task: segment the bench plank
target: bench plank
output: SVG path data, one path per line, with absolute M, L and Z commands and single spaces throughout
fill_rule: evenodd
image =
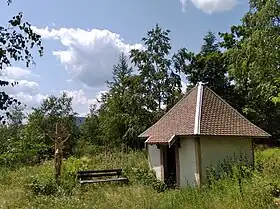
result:
M 122 173 L 87 173 L 85 174 L 78 174 L 78 178 L 91 177 L 98 177 L 113 176 L 117 176 L 121 174 Z
M 105 182 L 120 181 L 128 181 L 128 179 L 126 178 L 114 178 L 112 179 L 107 179 L 93 180 L 81 180 L 80 182 L 81 184 L 90 183 L 96 183 Z
M 91 183 L 110 182 L 116 181 L 123 182 L 128 182 L 128 178 L 118 177 L 122 175 L 122 169 L 108 169 L 106 170 L 89 170 L 79 171 L 77 172 L 77 176 L 81 184 Z M 109 176 L 116 176 L 115 178 L 107 179 L 92 179 L 90 178 L 99 177 L 105 177 Z
M 122 172 L 122 169 L 109 169 L 107 170 L 90 170 L 78 171 L 78 174 L 91 173 L 103 173 L 104 172 L 106 173 L 109 172 L 107 173 L 112 172 Z

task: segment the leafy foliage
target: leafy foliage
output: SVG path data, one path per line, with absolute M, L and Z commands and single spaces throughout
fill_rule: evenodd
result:
M 0 153 L 0 164 L 8 166 L 16 166 L 21 163 L 30 164 L 37 163 L 53 157 L 53 143 L 50 138 L 46 136 L 45 130 L 54 131 L 54 123 L 59 122 L 65 124 L 65 128 L 72 134 L 71 140 L 67 142 L 65 149 L 65 156 L 75 153 L 75 148 L 79 135 L 79 131 L 75 124 L 74 119 L 75 114 L 72 109 L 72 98 L 68 97 L 65 93 L 59 97 L 51 96 L 43 101 L 40 107 L 34 108 L 32 113 L 28 117 L 28 123 L 25 125 L 16 124 L 2 125 L 0 128 L 1 137 L 0 138 L 1 142 Z M 16 115 L 11 115 L 15 122 L 21 122 L 21 113 L 16 113 Z M 18 111 L 21 109 L 17 109 L 14 111 Z
M 279 24 L 280 6 L 278 0 L 251 0 L 249 10 L 244 16 L 240 25 L 231 27 L 230 33 L 220 33 L 222 41 L 218 42 L 214 33 L 210 31 L 205 35 L 200 51 L 196 54 L 183 47 L 173 54 L 169 35 L 171 31 L 162 29 L 159 25 L 147 32 L 146 36 L 142 39 L 144 48 L 131 50 L 129 58 L 121 54 L 118 62 L 113 67 L 113 79 L 107 82 L 108 92 L 104 94 L 98 104 L 92 106 L 82 126 L 78 129 L 75 124 L 76 113 L 72 110 L 72 99 L 65 93 L 59 97 L 51 96 L 45 100 L 29 114 L 27 123 L 23 125 L 24 109 L 18 106 L 19 101 L 0 91 L 0 109 L 6 113 L 0 119 L 9 123 L 0 126 L 0 165 L 15 167 L 21 164 L 32 164 L 41 162 L 53 157 L 53 142 L 45 135 L 46 130 L 55 131 L 54 123 L 59 122 L 65 124 L 65 128 L 71 135 L 71 139 L 66 145 L 66 156 L 70 164 L 66 164 L 65 184 L 69 191 L 75 186 L 74 175 L 78 168 L 86 168 L 98 164 L 100 168 L 119 166 L 124 166 L 127 175 L 146 187 L 150 186 L 158 191 L 162 191 L 166 189 L 145 166 L 135 169 L 131 169 L 132 165 L 141 163 L 137 154 L 123 160 L 124 149 L 129 156 L 131 148 L 142 148 L 143 142 L 138 139 L 138 135 L 156 121 L 177 102 L 182 95 L 181 88 L 181 78 L 187 78 L 188 88 L 192 87 L 199 82 L 205 83 L 233 106 L 243 113 L 249 119 L 273 135 L 276 140 L 280 135 L 279 47 Z M 15 62 L 24 62 L 28 68 L 33 61 L 31 53 L 34 48 L 42 55 L 41 37 L 33 32 L 30 24 L 23 22 L 23 17 L 21 13 L 10 20 L 8 28 L 0 27 L 0 70 L 10 66 Z M 278 158 L 274 156 L 267 166 L 264 162 L 259 162 L 257 171 L 250 178 L 246 177 L 242 188 L 244 193 L 248 192 L 251 200 L 241 200 L 250 208 L 257 202 L 261 207 L 264 202 L 270 205 L 271 199 L 265 202 L 268 193 L 270 198 L 278 193 L 280 182 L 271 182 L 271 178 L 277 178 L 278 166 Z M 239 198 L 240 192 L 238 182 L 232 177 L 233 171 L 231 167 L 221 182 L 215 181 L 210 191 L 218 197 L 225 195 L 233 194 Z M 30 189 L 36 194 L 48 194 L 58 192 L 60 188 L 53 187 L 50 173 L 46 176 L 35 176 L 32 180 Z M 95 159 L 87 164 L 74 158 L 74 154 L 81 156 L 86 155 L 94 155 Z M 195 191 L 186 190 L 186 194 L 191 194 L 202 202 L 205 194 Z M 118 150 L 121 161 L 116 161 L 113 150 Z M 248 170 L 239 167 L 238 174 L 246 174 Z M 0 85 L 17 85 L 3 80 Z M 265 181 L 259 182 L 258 177 L 266 177 Z M 255 190 L 249 190 L 252 184 Z M 261 201 L 255 198 L 262 196 Z M 199 205 L 201 209 L 206 205 Z M 218 198 L 217 202 L 222 201 Z
M 258 125 L 271 133 L 277 138 L 279 137 L 279 104 L 278 100 L 279 88 L 279 40 L 279 20 L 280 8 L 279 1 L 275 0 L 267 0 L 263 1 L 257 0 L 250 0 L 250 10 L 243 17 L 241 25 L 231 27 L 231 33 L 219 33 L 223 39 L 220 45 L 226 49 L 226 54 L 229 64 L 229 73 L 234 80 L 236 89 L 240 98 L 243 98 L 244 102 L 242 106 L 243 111 L 247 116 L 251 120 Z
M 133 170 L 136 180 L 140 183 L 146 186 L 150 186 L 158 192 L 163 192 L 167 190 L 168 188 L 166 184 L 165 184 L 161 181 L 157 179 L 155 173 L 151 171 L 152 170 L 145 168 L 147 169 L 135 169 Z
M 242 181 L 243 198 L 240 192 L 238 182 L 236 178 L 226 177 L 219 181 L 214 182 L 210 187 L 174 189 L 163 192 L 158 192 L 153 188 L 153 184 L 148 184 L 148 167 L 144 152 L 131 152 L 124 154 L 125 164 L 127 171 L 133 171 L 129 173 L 130 184 L 126 186 L 116 186 L 116 184 L 92 185 L 83 187 L 79 187 L 77 182 L 65 175 L 64 179 L 69 180 L 62 188 L 55 188 L 56 193 L 50 194 L 49 189 L 52 181 L 51 177 L 53 168 L 51 162 L 47 162 L 37 166 L 24 166 L 13 171 L 1 168 L 0 183 L 1 192 L 0 197 L 1 203 L 4 208 L 68 208 L 113 208 L 127 208 L 143 209 L 154 208 L 158 209 L 171 208 L 183 209 L 188 208 L 194 209 L 211 208 L 221 209 L 226 208 L 235 208 L 250 209 L 277 208 L 273 200 L 274 194 L 277 195 L 277 183 L 279 180 L 278 169 L 271 175 L 272 168 L 279 165 L 278 155 L 274 155 L 270 158 L 266 158 L 263 165 L 264 169 L 262 172 L 254 170 L 250 178 L 244 177 Z M 78 159 L 68 158 L 63 165 L 67 165 L 63 173 L 70 173 L 80 167 L 87 169 L 101 169 L 105 167 L 104 154 L 96 154 L 90 157 L 85 157 Z M 119 165 L 119 153 L 115 152 L 107 163 L 107 165 L 114 166 Z M 36 186 L 41 189 L 30 190 L 29 185 L 37 178 Z M 279 150 L 268 150 L 260 153 L 256 153 L 257 157 L 265 152 L 272 152 L 279 153 Z M 68 192 L 67 188 L 72 186 L 73 182 L 76 186 L 72 188 L 72 192 Z M 141 178 L 140 174 L 142 171 L 146 178 Z M 34 194 L 39 190 L 39 195 Z M 145 180 L 147 184 L 143 185 Z
M 196 53 L 190 52 L 184 48 L 179 51 L 179 53 L 183 59 L 180 60 L 176 59 L 181 63 L 182 69 L 189 83 L 189 89 L 195 85 L 199 82 L 203 82 L 210 88 L 222 97 L 236 108 L 239 108 L 239 105 L 236 93 L 234 90 L 234 86 L 231 79 L 228 75 L 228 62 L 224 54 L 219 47 L 219 44 L 216 40 L 215 34 L 213 32 L 209 31 L 204 38 L 204 42 L 199 53 L 195 54 Z
M 127 58 L 122 54 L 119 59 L 119 63 L 113 67 L 113 81 L 108 82 L 109 91 L 103 95 L 101 107 L 99 113 L 100 129 L 104 143 L 115 143 L 115 145 L 125 144 L 128 146 L 137 146 L 137 135 L 151 124 L 151 114 L 144 106 L 144 100 L 139 90 L 140 82 L 138 75 L 132 75 L 132 69 L 128 67 Z
M 23 120 L 26 119 L 25 107 L 22 105 L 11 105 L 9 109 L 9 113 L 7 115 L 7 124 L 11 126 L 18 127 L 23 125 Z
M 54 195 L 57 193 L 58 189 L 56 184 L 52 176 L 51 175 L 47 176 L 44 176 L 40 175 L 42 176 L 37 176 L 30 179 L 31 182 L 27 185 L 26 184 L 26 188 L 30 190 L 34 195 Z
M 50 152 L 52 143 L 50 139 L 45 133 L 49 131 L 55 132 L 55 124 L 59 123 L 63 124 L 65 131 L 71 134 L 71 138 L 67 142 L 65 145 L 65 153 L 66 155 L 74 152 L 73 148 L 74 148 L 76 143 L 76 139 L 79 135 L 79 131 L 76 126 L 74 118 L 76 114 L 72 108 L 72 98 L 65 93 L 63 93 L 60 97 L 52 96 L 49 97 L 44 100 L 39 108 L 33 108 L 33 112 L 29 115 L 28 120 L 28 124 L 26 127 L 26 131 L 25 136 L 34 139 L 41 138 L 36 142 L 45 144 L 43 145 L 48 145 L 48 149 L 42 152 L 46 154 L 50 155 L 54 152 Z
M 89 146 L 89 144 L 101 145 L 102 144 L 100 140 L 99 133 L 99 123 L 100 123 L 99 119 L 96 105 L 91 105 L 90 109 L 90 113 L 87 116 L 83 124 L 81 125 L 80 130 L 82 138 L 81 140 L 80 138 L 80 143 L 85 143 L 87 142 L 90 143 L 85 146 Z
M 174 105 L 181 93 L 181 87 L 180 68 L 176 67 L 172 68 L 172 60 L 168 58 L 170 54 L 171 47 L 169 35 L 170 31 L 168 30 L 163 30 L 157 25 L 151 30 L 147 32 L 147 37 L 142 38 L 145 48 L 144 50 L 135 49 L 131 50 L 131 54 L 130 57 L 132 62 L 136 67 L 139 73 L 139 78 L 140 80 L 139 87 L 143 96 L 145 100 L 145 104 L 148 109 L 152 111 L 161 111 L 163 106 L 169 107 Z
M 7 22 L 9 23 L 8 27 L 0 26 L 0 70 L 1 70 L 12 65 L 13 62 L 17 62 L 21 61 L 25 62 L 26 66 L 29 67 L 30 63 L 34 63 L 33 58 L 31 51 L 34 47 L 37 47 L 40 56 L 44 55 L 43 54 L 43 49 L 40 35 L 36 34 L 32 29 L 30 23 L 23 21 L 23 15 L 24 14 L 20 13 Z M 11 97 L 2 90 L 0 93 L 0 111 L 4 111 L 8 114 L 7 108 L 13 104 L 21 104 L 16 98 Z M 18 83 L 11 83 L 8 81 L 0 79 L 0 86 L 5 86 L 10 85 L 14 86 Z M 3 121 L 4 123 L 4 115 L 0 115 L 0 122 Z M 8 0 L 7 3 L 10 4 L 12 0 Z

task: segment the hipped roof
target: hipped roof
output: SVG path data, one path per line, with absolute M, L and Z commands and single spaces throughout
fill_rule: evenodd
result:
M 204 84 L 199 83 L 192 89 L 159 120 L 153 125 L 141 134 L 138 136 L 148 138 L 145 143 L 152 144 L 169 144 L 173 142 L 177 136 L 239 136 L 243 137 L 266 138 L 271 136 L 266 132 L 252 123 L 231 106 Z

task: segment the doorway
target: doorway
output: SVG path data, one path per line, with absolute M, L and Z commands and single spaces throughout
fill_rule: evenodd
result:
M 176 160 L 177 158 L 177 147 L 175 142 L 169 149 L 169 146 L 164 146 L 162 149 L 163 165 L 164 177 L 164 181 L 167 186 L 171 187 L 176 186 L 177 182 L 177 172 L 178 172 Z

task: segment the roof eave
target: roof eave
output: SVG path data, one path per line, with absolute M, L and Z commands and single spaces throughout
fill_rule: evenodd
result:
M 258 139 L 256 138 L 263 139 L 267 139 L 271 137 L 271 135 L 267 136 L 251 136 L 251 138 Z
M 153 141 L 149 142 L 149 141 L 152 137 L 153 136 L 148 137 L 148 138 L 145 142 L 145 144 L 156 145 L 154 144 L 167 145 L 169 146 L 169 148 L 173 145 L 177 138 L 176 139 L 176 135 L 172 135 L 168 141 Z
M 272 135 L 266 136 L 262 136 L 264 135 L 260 136 L 244 135 L 212 135 L 204 134 L 206 135 L 202 134 L 197 134 L 199 135 L 192 135 L 195 136 L 200 137 L 204 136 L 215 137 L 238 137 L 247 138 L 245 137 L 252 138 L 270 138 L 271 136 Z
M 146 136 L 141 134 L 136 137 L 138 138 L 149 138 L 149 136 Z
M 243 135 L 216 135 L 200 134 L 187 134 L 185 135 L 177 135 L 175 136 L 180 136 L 195 137 L 201 137 L 205 136 L 214 137 L 242 137 L 257 138 L 270 138 L 271 136 L 272 135 L 263 136 L 265 135 L 259 136 Z

